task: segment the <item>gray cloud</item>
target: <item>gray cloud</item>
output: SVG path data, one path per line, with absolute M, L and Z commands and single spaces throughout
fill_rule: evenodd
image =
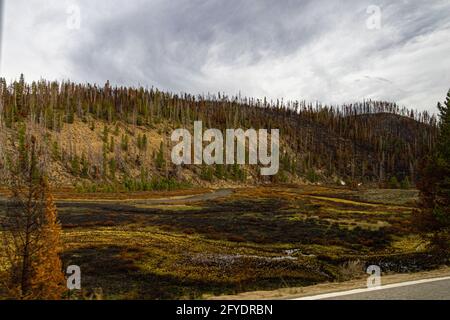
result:
M 4 4 L 3 0 L 0 0 L 0 73 L 1 71 L 2 52 L 2 46 L 3 40 L 2 42 L 3 34 L 3 28 Z
M 111 82 L 121 85 L 152 85 L 166 90 L 199 93 L 224 91 L 230 94 L 241 92 L 245 95 L 274 98 L 317 100 L 327 103 L 343 103 L 367 98 L 390 100 L 413 107 L 435 111 L 434 107 L 437 101 L 442 99 L 450 85 L 450 5 L 447 0 L 413 1 L 364 0 L 360 1 L 288 0 L 274 1 L 270 0 L 224 1 L 212 0 L 142 1 L 92 1 L 21 0 L 7 3 L 5 51 L 6 74 L 15 78 L 20 71 L 32 78 L 43 77 L 69 78 L 79 81 Z M 81 10 L 81 30 L 67 30 L 65 24 L 67 6 L 77 2 Z M 381 30 L 370 30 L 365 26 L 369 15 L 366 10 L 369 5 L 379 5 L 382 11 Z M 15 20 L 10 12 L 22 12 Z

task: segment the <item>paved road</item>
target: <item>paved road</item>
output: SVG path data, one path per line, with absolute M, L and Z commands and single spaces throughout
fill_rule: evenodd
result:
M 316 296 L 298 299 L 299 300 L 450 300 L 450 277 L 444 278 L 413 281 L 404 283 L 389 285 L 372 290 L 363 289 Z

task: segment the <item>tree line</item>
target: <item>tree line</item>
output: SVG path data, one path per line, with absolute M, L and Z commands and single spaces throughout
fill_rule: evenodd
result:
M 52 131 L 60 131 L 65 124 L 71 124 L 78 118 L 94 127 L 97 120 L 113 127 L 119 122 L 135 126 L 154 128 L 164 122 L 174 128 L 191 126 L 194 121 L 201 121 L 210 128 L 225 129 L 229 128 L 280 129 L 283 169 L 277 179 L 287 174 L 305 177 L 340 177 L 352 182 L 375 182 L 381 185 L 394 184 L 395 180 L 410 184 L 415 184 L 420 159 L 432 150 L 437 137 L 438 119 L 426 111 L 420 112 L 401 107 L 394 103 L 379 101 L 367 101 L 336 106 L 300 101 L 268 100 L 221 94 L 194 95 L 163 92 L 154 88 L 114 87 L 108 82 L 103 86 L 70 82 L 51 82 L 43 80 L 29 83 L 21 75 L 20 80 L 7 84 L 4 78 L 0 78 L 0 120 L 6 128 L 17 129 L 20 123 L 26 120 Z M 111 152 L 117 143 L 125 153 L 128 147 L 128 136 L 112 137 L 105 132 L 104 153 Z M 116 158 L 110 159 L 104 155 L 103 164 L 89 171 L 111 175 L 120 167 Z M 70 163 L 78 174 L 82 163 L 88 165 L 81 155 L 76 154 L 70 157 Z M 146 136 L 139 136 L 138 148 L 143 151 L 148 143 Z

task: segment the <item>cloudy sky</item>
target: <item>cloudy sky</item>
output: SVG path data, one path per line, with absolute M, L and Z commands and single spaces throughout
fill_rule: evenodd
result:
M 435 111 L 436 101 L 443 100 L 450 84 L 450 2 L 446 0 L 331 0 L 327 1 L 317 0 L 142 0 L 5 0 L 2 65 L 1 72 L 9 81 L 24 73 L 27 80 L 40 79 L 70 79 L 75 81 L 104 83 L 108 78 L 113 84 L 154 86 L 165 90 L 194 93 L 221 92 L 250 96 L 340 103 L 372 98 L 393 101 L 416 109 Z

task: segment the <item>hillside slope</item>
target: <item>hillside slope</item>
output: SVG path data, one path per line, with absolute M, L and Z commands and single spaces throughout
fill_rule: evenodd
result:
M 46 169 L 52 184 L 56 186 L 72 186 L 91 191 L 118 189 L 127 191 L 178 188 L 191 185 L 211 185 L 254 184 L 272 182 L 302 182 L 386 184 L 392 178 L 414 184 L 419 161 L 433 146 L 436 135 L 436 120 L 426 113 L 418 114 L 389 103 L 368 101 L 350 105 L 338 106 L 313 105 L 302 102 L 271 101 L 236 97 L 179 95 L 161 92 L 155 89 L 112 87 L 107 83 L 102 86 L 40 81 L 27 84 L 23 78 L 8 85 L 0 78 L 0 180 L 7 184 L 11 165 L 24 158 L 30 137 L 37 137 L 42 167 Z M 216 128 L 222 130 L 230 128 L 280 129 L 281 156 L 279 174 L 271 177 L 261 177 L 257 165 L 174 166 L 170 160 L 171 144 L 170 136 L 174 129 L 185 128 L 191 130 L 196 120 L 204 122 L 204 128 Z

